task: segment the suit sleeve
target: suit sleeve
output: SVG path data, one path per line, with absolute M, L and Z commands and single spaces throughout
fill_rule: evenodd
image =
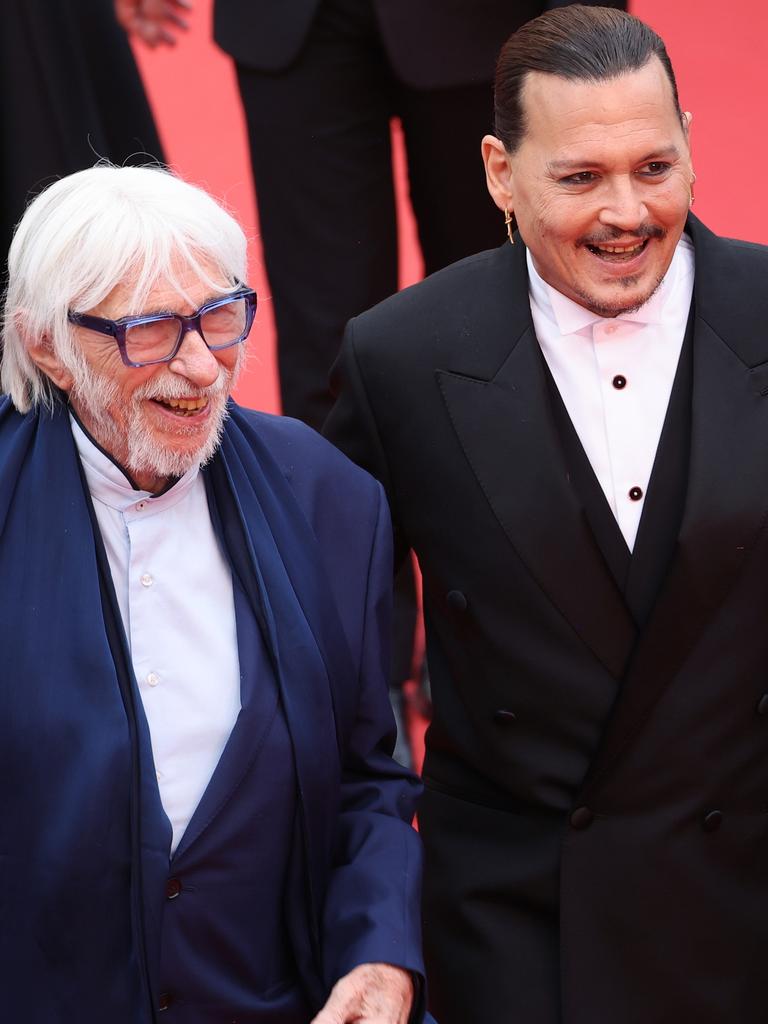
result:
M 394 737 L 394 723 L 387 692 L 391 582 L 391 544 L 388 511 L 381 487 L 376 487 L 378 510 L 368 566 L 357 709 L 345 746 L 342 768 L 341 807 L 323 921 L 324 974 L 329 987 L 358 964 L 384 961 L 423 976 L 420 924 L 421 874 L 421 842 L 411 824 L 421 787 L 416 778 L 390 758 Z M 421 1007 L 412 1020 L 421 1020 Z
M 353 319 L 347 325 L 340 353 L 331 371 L 331 388 L 336 400 L 323 428 L 323 435 L 353 461 L 379 480 L 384 487 L 392 514 L 395 548 L 395 564 L 398 568 L 410 549 L 398 519 L 390 469 L 383 442 L 380 436 L 369 394 L 369 389 L 359 357 L 356 342 L 357 321 Z

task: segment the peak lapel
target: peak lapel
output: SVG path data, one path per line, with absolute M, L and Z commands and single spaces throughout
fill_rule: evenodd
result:
M 438 370 L 436 375 L 449 416 L 468 461 L 495 516 L 530 573 L 589 648 L 614 676 L 621 678 L 635 640 L 635 626 L 592 533 L 569 477 L 551 409 L 542 359 L 530 316 L 523 246 L 519 254 L 507 254 L 503 287 L 489 300 L 482 359 L 464 351 L 458 352 L 450 369 Z

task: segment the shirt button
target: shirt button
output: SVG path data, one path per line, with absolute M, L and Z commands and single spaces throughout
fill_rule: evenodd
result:
M 637 501 L 641 500 L 643 496 L 643 490 L 639 487 L 635 486 L 629 489 L 628 496 L 633 501 Z
M 157 686 L 160 680 L 159 676 L 155 672 L 151 672 L 147 675 L 146 680 L 147 684 L 151 687 Z
M 156 777 L 159 782 L 163 777 L 163 773 L 159 770 L 157 770 L 156 773 Z
M 140 577 L 140 581 L 143 586 L 149 588 L 153 583 L 153 577 L 149 573 L 145 573 Z
M 621 390 L 625 388 L 627 383 L 627 380 L 625 376 L 618 374 L 612 380 L 613 387 L 618 390 Z

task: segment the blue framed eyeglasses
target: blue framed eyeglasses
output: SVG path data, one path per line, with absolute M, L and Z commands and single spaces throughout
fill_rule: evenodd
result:
M 176 357 L 188 331 L 199 333 L 210 351 L 218 351 L 243 343 L 247 337 L 253 323 L 257 304 L 256 291 L 243 286 L 234 292 L 206 303 L 190 316 L 172 313 L 161 313 L 142 316 L 128 316 L 115 320 L 69 311 L 68 318 L 71 323 L 113 337 L 118 346 L 123 363 L 131 368 L 169 362 Z

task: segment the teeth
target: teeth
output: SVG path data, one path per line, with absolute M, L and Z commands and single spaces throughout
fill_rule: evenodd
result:
M 175 409 L 177 408 L 188 411 L 196 411 L 203 408 L 206 403 L 206 399 L 201 398 L 195 399 L 168 399 L 164 403 Z
M 607 253 L 623 254 L 637 251 L 643 247 L 645 241 L 642 241 L 633 245 L 623 246 L 618 246 L 598 245 L 594 247 L 600 250 Z

